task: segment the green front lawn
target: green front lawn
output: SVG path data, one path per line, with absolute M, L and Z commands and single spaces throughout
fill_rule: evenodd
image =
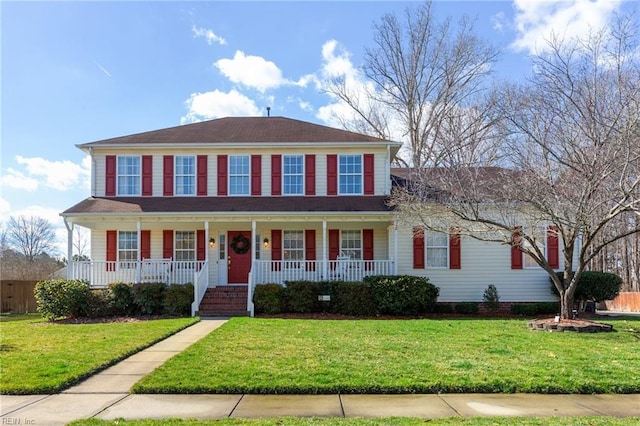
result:
M 587 334 L 536 332 L 527 329 L 523 320 L 450 319 L 436 320 L 353 320 L 325 321 L 234 318 L 219 329 L 172 359 L 134 385 L 134 392 L 143 393 L 346 393 L 525 392 L 552 393 L 640 393 L 640 320 L 606 320 L 618 331 L 610 333 Z
M 33 394 L 57 392 L 74 384 L 94 373 L 194 323 L 198 319 L 190 318 L 169 319 L 133 322 L 82 324 L 60 324 L 43 322 L 41 318 L 35 319 L 31 315 L 9 321 L 1 320 L 0 325 L 0 347 L 2 378 L 0 385 L 0 394 Z

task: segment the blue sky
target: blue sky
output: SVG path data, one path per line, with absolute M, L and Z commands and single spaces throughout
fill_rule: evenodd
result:
M 386 13 L 402 14 L 408 3 L 396 1 L 309 2 L 305 1 L 209 2 L 57 2 L 1 1 L 0 5 L 1 43 L 1 112 L 0 221 L 19 214 L 43 216 L 56 225 L 62 249 L 67 235 L 58 213 L 89 196 L 89 160 L 74 145 L 82 143 L 218 117 L 266 115 L 265 107 L 271 106 L 271 114 L 335 126 L 330 114 L 341 107 L 320 89 L 323 81 L 337 73 L 356 75 L 366 46 L 373 47 L 372 25 Z M 504 78 L 522 79 L 529 70 L 528 56 L 553 31 L 569 35 L 583 34 L 591 27 L 605 25 L 615 11 L 631 11 L 634 3 L 617 0 L 571 0 L 567 1 L 507 0 L 503 1 L 436 1 L 433 8 L 438 17 L 460 18 L 465 13 L 476 19 L 476 32 L 504 52 L 495 73 Z

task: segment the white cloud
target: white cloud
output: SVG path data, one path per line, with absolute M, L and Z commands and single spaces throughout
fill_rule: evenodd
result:
M 18 189 L 30 192 L 35 191 L 38 187 L 38 182 L 36 179 L 25 176 L 23 173 L 12 168 L 8 168 L 3 174 L 0 178 L 0 186 L 9 188 Z
M 190 98 L 185 102 L 189 110 L 187 114 L 180 120 L 182 124 L 229 116 L 257 116 L 261 115 L 261 111 L 256 105 L 254 101 L 234 89 L 227 93 L 221 91 L 217 90 L 201 93 L 195 93 L 191 94 Z
M 34 180 L 46 187 L 62 191 L 66 191 L 76 188 L 90 189 L 91 170 L 89 157 L 87 156 L 82 160 L 81 164 L 77 164 L 71 161 L 66 160 L 60 161 L 50 161 L 40 157 L 25 158 L 19 155 L 15 157 L 17 164 L 24 166 L 26 173 L 14 171 L 13 177 L 24 177 L 26 181 L 25 185 L 33 185 Z M 5 184 L 4 177 L 1 183 Z
M 351 54 L 335 40 L 328 40 L 322 47 L 322 57 L 324 62 L 322 70 L 323 77 L 328 78 L 340 77 L 343 76 L 351 78 L 356 78 L 357 70 L 353 65 L 350 58 Z
M 568 39 L 585 36 L 589 31 L 605 28 L 614 11 L 618 9 L 623 0 L 556 0 L 552 1 L 528 0 L 514 0 L 515 14 L 515 24 L 517 36 L 511 47 L 518 51 L 526 51 L 530 53 L 538 53 L 546 49 L 546 40 L 550 39 L 552 35 L 562 38 Z
M 208 45 L 212 45 L 213 43 L 217 43 L 221 45 L 226 45 L 227 43 L 224 38 L 217 35 L 210 29 L 201 28 L 194 25 L 192 27 L 192 31 L 194 35 L 194 38 L 200 38 L 202 37 L 206 39 Z
M 289 83 L 286 79 L 283 78 L 281 70 L 272 62 L 258 56 L 246 55 L 241 51 L 236 51 L 233 59 L 221 59 L 214 63 L 214 66 L 219 69 L 221 73 L 231 81 L 235 83 L 240 83 L 248 87 L 256 89 L 263 93 L 268 89 L 276 88 Z
M 4 221 L 5 219 L 3 218 L 8 217 L 8 216 L 11 209 L 10 203 L 4 199 L 5 198 L 0 197 L 0 221 Z

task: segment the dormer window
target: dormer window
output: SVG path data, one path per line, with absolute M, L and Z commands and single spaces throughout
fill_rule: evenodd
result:
M 141 175 L 140 160 L 140 156 L 117 156 L 117 195 L 121 196 L 140 195 L 140 187 Z

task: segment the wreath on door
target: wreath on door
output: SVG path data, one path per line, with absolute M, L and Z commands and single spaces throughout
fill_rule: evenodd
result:
M 232 238 L 230 245 L 231 249 L 237 254 L 243 254 L 249 251 L 251 246 L 250 240 L 242 234 L 238 234 L 238 235 Z

